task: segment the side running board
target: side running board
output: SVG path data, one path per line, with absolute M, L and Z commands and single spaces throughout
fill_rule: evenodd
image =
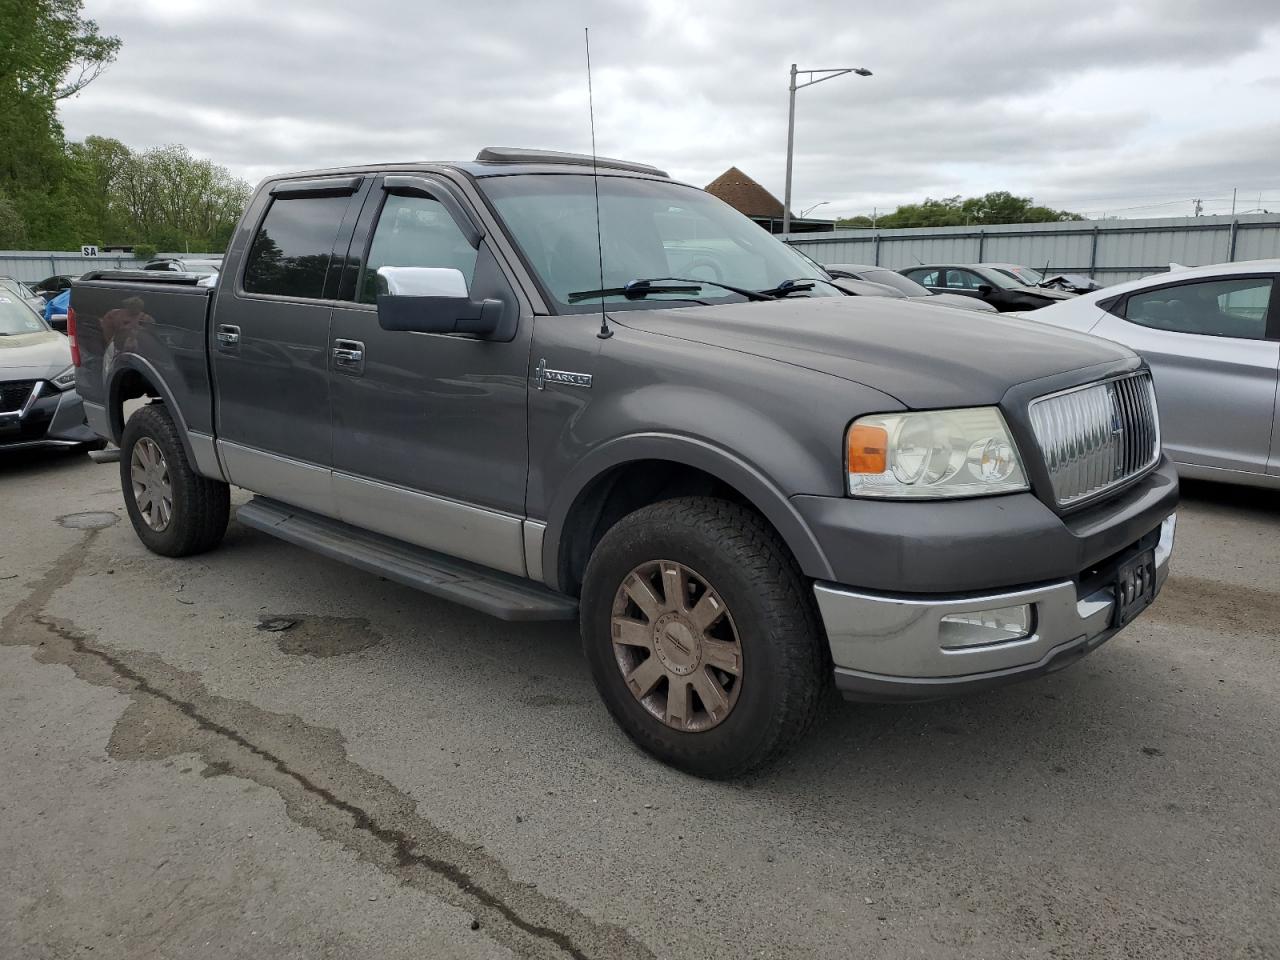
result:
M 508 621 L 571 620 L 578 616 L 578 603 L 573 599 L 529 580 L 482 567 L 261 497 L 256 497 L 237 509 L 239 523 L 366 571 Z

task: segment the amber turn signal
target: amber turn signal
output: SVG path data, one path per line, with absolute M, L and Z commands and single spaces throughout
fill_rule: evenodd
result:
M 850 474 L 883 474 L 887 468 L 888 432 L 884 427 L 855 424 L 847 432 L 847 469 Z

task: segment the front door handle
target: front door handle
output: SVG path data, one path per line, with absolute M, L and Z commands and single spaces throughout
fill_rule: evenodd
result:
M 229 347 L 236 346 L 240 341 L 241 334 L 240 329 L 237 325 L 227 324 L 219 324 L 216 331 L 216 338 L 220 346 Z

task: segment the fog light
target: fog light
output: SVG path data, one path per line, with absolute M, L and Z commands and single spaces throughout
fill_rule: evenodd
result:
M 1023 604 L 1015 606 L 965 612 L 948 615 L 941 619 L 939 630 L 940 646 L 944 649 L 957 649 L 1012 641 L 1025 638 L 1032 632 L 1033 618 L 1031 605 Z

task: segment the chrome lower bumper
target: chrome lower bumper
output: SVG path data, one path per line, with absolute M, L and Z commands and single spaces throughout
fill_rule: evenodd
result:
M 817 583 L 815 593 L 829 641 L 838 687 L 851 699 L 884 700 L 929 699 L 1021 679 L 1060 668 L 1100 645 L 1118 631 L 1113 625 L 1114 589 L 1107 585 L 1081 598 L 1075 581 L 1064 581 L 1030 588 L 979 595 L 939 598 L 899 597 L 865 593 L 833 584 Z M 950 615 L 1025 605 L 1033 609 L 1031 633 L 1020 638 L 974 646 L 944 647 L 941 642 L 942 620 Z M 1175 534 L 1175 515 L 1164 520 L 1155 551 L 1156 592 L 1167 579 Z

